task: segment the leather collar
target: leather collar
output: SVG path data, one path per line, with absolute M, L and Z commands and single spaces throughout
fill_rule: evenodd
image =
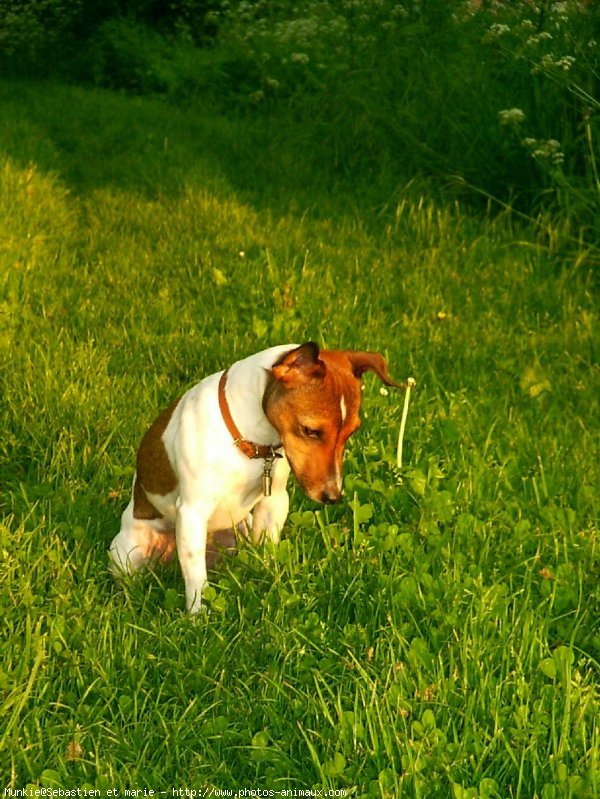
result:
M 256 444 L 243 438 L 232 417 L 226 397 L 225 392 L 225 388 L 227 380 L 228 370 L 225 370 L 221 376 L 218 389 L 218 398 L 220 410 L 225 424 L 233 439 L 234 445 L 245 455 L 251 459 L 259 459 L 272 460 L 277 457 L 283 457 L 275 451 L 282 448 L 282 444 L 278 443 L 273 445 Z

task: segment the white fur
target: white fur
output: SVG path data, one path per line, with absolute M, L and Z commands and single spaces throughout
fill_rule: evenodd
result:
M 288 513 L 289 501 L 286 486 L 290 468 L 286 456 L 276 459 L 273 466 L 271 496 L 265 497 L 262 491 L 263 459 L 251 460 L 236 448 L 221 415 L 218 400 L 218 385 L 221 372 L 206 378 L 186 393 L 177 406 L 162 437 L 168 457 L 178 479 L 178 489 L 167 496 L 148 495 L 150 502 L 163 515 L 162 519 L 147 521 L 133 518 L 133 500 L 123 514 L 120 531 L 111 544 L 110 551 L 114 571 L 131 572 L 143 565 L 152 555 L 153 547 L 160 549 L 161 538 L 175 527 L 177 551 L 185 583 L 187 609 L 193 614 L 200 609 L 202 591 L 207 581 L 205 556 L 207 533 L 237 525 L 252 514 L 252 537 L 257 540 L 264 536 L 276 543 Z M 278 435 L 264 414 L 262 404 L 269 369 L 284 354 L 298 345 L 290 344 L 265 350 L 232 365 L 228 373 L 226 394 L 232 416 L 243 437 L 257 444 L 278 444 Z

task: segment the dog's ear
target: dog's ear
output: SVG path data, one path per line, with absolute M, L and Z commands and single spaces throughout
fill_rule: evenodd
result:
M 325 363 L 319 359 L 319 346 L 313 342 L 307 342 L 288 353 L 272 367 L 272 372 L 275 378 L 286 387 L 292 388 L 312 382 L 324 380 L 326 368 Z
M 350 362 L 351 367 L 353 374 L 360 379 L 365 371 L 373 371 L 385 385 L 401 388 L 405 387 L 403 383 L 399 383 L 390 378 L 387 372 L 387 363 L 383 356 L 379 353 L 375 352 L 353 351 L 347 351 L 346 354 Z

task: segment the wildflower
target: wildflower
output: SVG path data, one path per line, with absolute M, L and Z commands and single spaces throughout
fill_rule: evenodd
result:
M 498 113 L 499 121 L 502 126 L 515 127 L 521 124 L 526 119 L 524 112 L 518 108 L 507 109 L 502 110 Z
M 542 41 L 546 40 L 550 40 L 553 38 L 552 34 L 546 31 L 544 31 L 537 34 L 530 36 L 526 41 L 526 45 L 530 47 L 536 46 Z
M 389 392 L 388 391 L 385 387 L 381 387 L 379 390 L 380 395 L 383 396 L 388 396 Z
M 547 144 L 548 152 L 548 156 L 551 162 L 555 165 L 559 165 L 563 163 L 564 159 L 564 153 L 561 151 L 559 142 L 555 140 L 548 140 Z
M 490 42 L 499 39 L 506 34 L 510 32 L 510 27 L 504 24 L 494 23 L 490 27 L 486 33 L 483 38 L 483 42 Z
M 310 59 L 308 55 L 304 53 L 292 53 L 290 56 L 290 62 L 304 65 L 308 63 Z
M 541 164 L 546 166 L 557 167 L 561 165 L 564 161 L 564 153 L 562 152 L 560 142 L 554 139 L 546 140 L 528 139 L 523 140 L 522 144 L 530 150 L 532 157 Z
M 390 15 L 392 18 L 396 17 L 407 18 L 409 15 L 409 11 L 403 6 L 399 4 L 393 6 L 390 11 Z
M 564 71 L 569 71 L 575 62 L 575 58 L 571 56 L 564 56 L 556 62 L 556 66 L 560 68 Z
M 534 65 L 531 70 L 532 75 L 533 74 L 550 70 L 557 65 L 553 55 L 548 53 L 548 54 L 543 55 L 539 63 Z

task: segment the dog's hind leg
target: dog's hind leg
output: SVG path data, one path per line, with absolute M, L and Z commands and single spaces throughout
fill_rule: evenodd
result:
M 121 527 L 120 531 L 111 543 L 109 554 L 111 561 L 110 567 L 113 574 L 117 576 L 123 573 L 130 574 L 151 561 L 159 561 L 166 562 L 172 558 L 176 547 L 174 525 L 156 512 L 153 518 L 139 518 L 140 515 L 147 515 L 151 514 L 140 514 L 133 497 L 121 517 Z

